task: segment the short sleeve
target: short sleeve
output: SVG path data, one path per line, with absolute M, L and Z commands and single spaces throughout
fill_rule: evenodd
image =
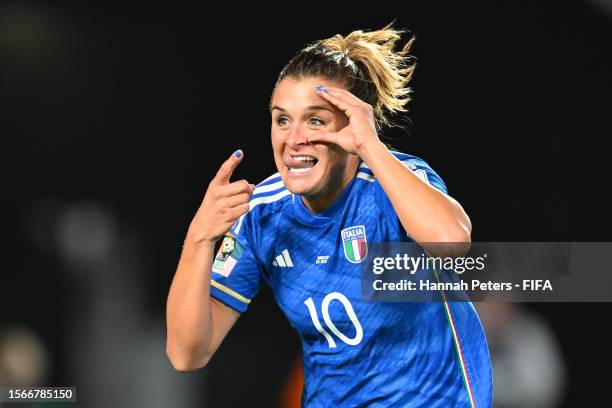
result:
M 241 313 L 245 312 L 261 286 L 262 282 L 261 271 L 254 248 L 251 212 L 239 219 L 224 237 L 221 245 L 213 261 L 210 293 L 212 297 Z
M 439 175 L 424 161 L 418 157 L 406 155 L 406 158 L 398 158 L 404 166 L 411 170 L 414 174 L 433 187 L 445 194 L 449 194 L 445 184 Z M 375 181 L 376 192 L 384 213 L 389 213 L 396 214 L 392 204 L 386 193 L 378 181 L 378 180 Z M 396 215 L 395 220 L 395 225 L 405 233 L 404 229 Z
M 430 185 L 437 189 L 445 194 L 448 194 L 448 192 L 445 184 L 441 178 L 426 162 L 419 158 L 415 157 L 410 157 L 412 158 L 401 161 L 403 165 L 410 169 L 415 174 Z

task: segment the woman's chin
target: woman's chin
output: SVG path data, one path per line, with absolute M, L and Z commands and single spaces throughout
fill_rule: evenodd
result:
M 283 182 L 285 186 L 291 193 L 299 195 L 308 195 L 313 189 L 315 180 L 311 177 L 306 177 L 302 176 L 298 177 L 294 177 L 290 174 L 285 174 L 283 178 Z
M 302 181 L 289 180 L 284 182 L 286 188 L 292 193 L 298 195 L 307 195 L 307 194 L 311 189 L 309 183 L 305 183 Z
M 283 181 L 286 188 L 294 194 L 304 195 L 311 191 L 313 187 L 316 182 L 316 172 L 314 169 L 310 169 L 307 171 L 292 171 L 288 168 L 285 168 L 282 174 Z

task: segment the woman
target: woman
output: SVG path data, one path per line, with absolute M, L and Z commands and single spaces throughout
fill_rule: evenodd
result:
M 459 204 L 448 195 L 443 181 L 424 161 L 410 155 L 391 151 L 379 140 L 378 130 L 389 123 L 388 114 L 405 110 L 413 66 L 406 63 L 411 41 L 399 52 L 393 51 L 401 33 L 389 27 L 373 32 L 356 31 L 344 37 L 338 35 L 316 43 L 300 51 L 281 71 L 270 102 L 272 147 L 278 172 L 255 187 L 244 180 L 229 182 L 232 172 L 245 156 L 238 150 L 219 168 L 189 229 L 167 302 L 167 353 L 175 369 L 182 371 L 204 367 L 264 282 L 271 286 L 277 302 L 302 340 L 305 385 L 301 402 L 308 407 L 460 407 L 491 406 L 491 371 L 487 346 L 478 317 L 470 303 L 424 302 L 388 303 L 363 302 L 360 296 L 360 263 L 367 253 L 367 242 L 437 242 L 470 243 L 471 222 Z M 213 253 L 216 241 L 223 237 L 223 243 L 215 257 Z

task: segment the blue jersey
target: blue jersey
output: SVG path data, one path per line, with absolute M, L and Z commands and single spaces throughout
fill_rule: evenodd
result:
M 473 305 L 467 302 L 364 302 L 361 297 L 361 258 L 365 255 L 367 242 L 406 242 L 411 240 L 401 224 L 386 194 L 370 169 L 362 161 L 354 178 L 330 207 L 315 216 L 307 209 L 299 196 L 287 191 L 278 173 L 258 184 L 250 201 L 250 211 L 238 220 L 225 238 L 214 262 L 210 295 L 239 312 L 244 312 L 264 282 L 271 287 L 276 301 L 300 337 L 303 350 L 304 384 L 302 403 L 307 408 L 337 407 L 490 407 L 492 403 L 492 374 L 489 354 L 483 329 Z M 392 152 L 402 163 L 435 188 L 447 194 L 443 181 L 423 160 L 407 154 Z

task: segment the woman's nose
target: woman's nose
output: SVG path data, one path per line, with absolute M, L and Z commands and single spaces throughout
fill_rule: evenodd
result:
M 298 125 L 293 127 L 290 131 L 288 137 L 287 144 L 291 146 L 295 146 L 308 143 L 308 130 L 303 127 Z

